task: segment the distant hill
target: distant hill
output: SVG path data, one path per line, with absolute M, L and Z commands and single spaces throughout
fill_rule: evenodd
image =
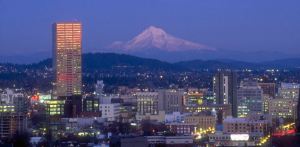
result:
M 135 71 L 141 70 L 150 71 L 179 71 L 200 70 L 207 69 L 211 70 L 222 69 L 246 69 L 244 68 L 253 69 L 257 69 L 280 68 L 280 69 L 287 68 L 300 68 L 300 58 L 296 58 L 276 60 L 264 62 L 254 63 L 226 59 L 212 60 L 199 60 L 183 61 L 174 63 L 170 63 L 154 59 L 143 58 L 130 55 L 113 53 L 87 53 L 82 55 L 83 61 L 83 70 L 86 71 L 101 70 L 124 69 L 132 69 Z M 14 66 L 20 68 L 26 68 L 41 69 L 46 67 L 51 69 L 52 65 L 52 59 L 48 58 L 37 63 L 31 64 L 14 64 L 4 63 L 0 64 L 0 65 L 5 66 Z
M 261 67 L 260 64 L 245 62 L 241 61 L 229 60 L 225 59 L 223 60 L 198 60 L 184 61 L 175 63 L 175 65 L 182 67 L 185 67 L 192 70 L 213 69 L 243 69 L 248 68 L 250 69 L 259 68 Z
M 83 55 L 83 68 L 87 70 L 94 70 L 105 69 L 120 68 L 125 67 L 138 69 L 157 70 L 169 70 L 173 71 L 178 70 L 182 70 L 183 68 L 177 66 L 170 63 L 161 61 L 154 59 L 150 59 L 137 57 L 129 55 L 124 54 L 108 53 L 89 53 Z
M 137 70 L 137 69 L 142 70 L 159 70 L 178 71 L 183 70 L 184 68 L 174 65 L 170 63 L 161 61 L 154 59 L 150 59 L 137 57 L 129 55 L 124 54 L 108 53 L 88 53 L 82 55 L 83 65 L 83 70 L 87 71 L 96 70 L 107 70 L 119 68 L 129 68 Z M 52 67 L 52 59 L 49 58 L 34 64 L 28 64 L 27 68 L 37 68 Z
M 270 61 L 262 62 L 260 63 L 266 67 L 270 67 L 277 68 L 275 67 L 279 68 L 277 67 L 282 68 L 300 68 L 300 58 L 291 58 L 287 59 L 283 59 Z

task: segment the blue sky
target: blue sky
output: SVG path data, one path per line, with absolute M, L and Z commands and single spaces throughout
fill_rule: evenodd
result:
M 300 0 L 290 0 L 286 1 L 278 0 L 183 0 L 0 0 L 0 50 L 2 55 L 18 55 L 36 53 L 51 53 L 51 24 L 58 21 L 73 21 L 75 20 L 83 22 L 83 46 L 84 52 L 97 52 L 114 41 L 125 41 L 130 39 L 150 25 L 161 27 L 171 34 L 178 37 L 218 48 L 247 52 L 265 51 L 266 52 L 283 52 L 289 54 L 300 54 Z

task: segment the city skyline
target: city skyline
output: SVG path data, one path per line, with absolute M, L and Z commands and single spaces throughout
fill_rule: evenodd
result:
M 48 1 L 30 0 L 23 2 L 0 0 L 0 146 L 16 147 L 47 146 L 80 146 L 147 147 L 174 146 L 178 147 L 215 146 L 292 147 L 300 145 L 300 53 L 298 49 L 300 37 L 299 20 L 300 9 L 297 1 L 281 2 L 276 0 L 268 1 L 205 1 L 193 0 L 189 1 L 175 0 L 136 0 L 119 2 L 91 0 L 87 1 L 71 0 L 54 0 Z

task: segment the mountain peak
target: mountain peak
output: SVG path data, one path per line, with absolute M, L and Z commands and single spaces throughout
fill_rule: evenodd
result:
M 169 34 L 161 28 L 154 26 L 149 26 L 143 31 L 131 40 L 127 42 L 115 42 L 109 47 L 112 48 L 121 49 L 127 51 L 142 51 L 146 49 L 157 49 L 170 52 L 175 51 L 197 50 L 214 50 L 214 48 L 209 47 L 205 45 L 200 44 L 189 41 L 183 39 L 177 38 Z
M 158 34 L 167 34 L 164 30 L 158 27 L 154 26 L 149 26 L 149 27 L 145 29 L 142 33 L 147 32 L 147 33 Z

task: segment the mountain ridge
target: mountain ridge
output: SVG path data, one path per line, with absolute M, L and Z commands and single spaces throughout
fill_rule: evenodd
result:
M 174 63 L 167 62 L 158 60 L 157 59 L 143 58 L 125 54 L 111 53 L 85 53 L 82 55 L 83 65 L 83 70 L 109 70 L 119 68 L 130 68 L 136 70 L 150 70 L 157 71 L 161 70 L 178 71 L 201 70 L 205 69 L 209 69 L 213 70 L 226 68 L 229 69 L 260 69 L 279 68 L 283 69 L 288 68 L 300 68 L 300 58 L 292 58 L 275 60 L 256 63 L 234 60 L 227 59 L 205 60 L 196 60 L 182 61 Z M 15 66 L 23 68 L 31 68 L 38 69 L 47 68 L 51 68 L 52 64 L 52 60 L 50 57 L 39 62 L 30 64 L 22 64 L 4 63 L 0 63 L 0 67 L 3 66 Z

